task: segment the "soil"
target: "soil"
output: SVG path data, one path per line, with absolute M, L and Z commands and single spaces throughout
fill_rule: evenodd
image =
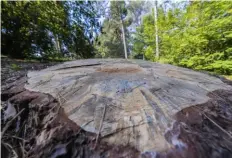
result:
M 165 138 L 174 145 L 172 150 L 160 153 L 152 152 L 140 153 L 135 149 L 129 146 L 111 146 L 99 140 L 96 142 L 96 135 L 92 133 L 84 131 L 67 117 L 62 107 L 62 102 L 58 101 L 48 94 L 27 91 L 23 86 L 27 82 L 27 78 L 26 74 L 28 70 L 39 70 L 57 63 L 33 63 L 4 59 L 1 64 L 2 68 L 1 75 L 2 89 L 1 98 L 2 102 L 1 117 L 1 126 L 3 130 L 12 118 L 4 119 L 5 111 L 12 104 L 17 113 L 23 110 L 18 117 L 14 119 L 2 137 L 2 148 L 1 157 L 11 157 L 18 154 L 18 157 L 106 157 L 137 157 L 154 158 L 152 157 L 185 158 L 212 157 L 212 158 L 223 157 L 232 157 L 232 126 L 232 90 L 217 90 L 208 94 L 211 99 L 206 103 L 186 108 L 180 111 L 175 115 L 176 121 L 171 129 L 167 131 Z M 21 70 L 12 70 L 11 66 L 13 63 L 21 66 Z M 112 72 L 121 70 L 111 70 L 108 69 L 100 71 Z M 128 70 L 131 71 L 138 71 L 136 70 Z
M 188 146 L 177 145 L 173 151 L 170 151 L 166 154 L 161 155 L 165 157 L 186 157 L 190 158 L 201 157 L 209 157 L 214 158 L 223 157 L 232 157 L 232 120 L 232 91 L 217 90 L 208 94 L 211 99 L 206 103 L 199 105 L 194 106 L 184 109 L 176 114 L 176 121 L 173 126 L 173 129 L 166 133 L 166 140 L 172 141 L 173 136 L 178 136 L 178 138 Z

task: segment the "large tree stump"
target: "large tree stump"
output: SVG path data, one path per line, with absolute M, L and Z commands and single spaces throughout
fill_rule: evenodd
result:
M 100 133 L 100 141 L 113 145 L 123 146 L 128 145 L 133 147 L 142 153 L 150 154 L 153 152 L 158 152 L 171 151 L 176 145 L 180 148 L 187 148 L 193 152 L 193 148 L 189 148 L 188 139 L 185 137 L 181 140 L 178 136 L 182 133 L 180 123 L 177 129 L 176 121 L 183 122 L 187 124 L 201 124 L 204 117 L 201 110 L 197 112 L 188 109 L 193 106 L 199 105 L 198 109 L 214 105 L 215 101 L 227 100 L 231 107 L 232 97 L 232 87 L 216 77 L 203 73 L 170 65 L 154 63 L 138 60 L 120 60 L 111 59 L 103 60 L 94 59 L 90 60 L 83 60 L 68 62 L 39 71 L 32 71 L 28 73 L 28 82 L 25 86 L 26 90 L 50 94 L 61 104 L 69 118 L 86 131 L 94 133 Z M 176 131 L 174 135 L 167 132 L 169 129 L 173 129 L 173 124 Z M 219 129 L 217 130 L 223 133 L 224 132 Z M 105 115 L 103 113 L 105 107 Z

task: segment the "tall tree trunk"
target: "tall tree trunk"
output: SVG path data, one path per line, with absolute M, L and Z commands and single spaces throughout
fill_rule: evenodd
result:
M 155 27 L 155 31 L 156 43 L 156 50 L 155 55 L 156 53 L 156 58 L 159 58 L 159 45 L 158 30 L 157 17 L 158 17 L 157 4 L 157 0 L 155 0 L 154 3 L 155 3 L 154 6 L 154 19 L 155 25 L 154 23 Z
M 125 31 L 123 21 L 121 18 L 122 31 L 123 41 L 124 47 L 125 59 L 127 59 L 127 49 L 125 35 Z
M 53 35 L 55 36 L 55 40 L 57 53 L 61 53 L 60 43 L 59 40 L 58 35 Z

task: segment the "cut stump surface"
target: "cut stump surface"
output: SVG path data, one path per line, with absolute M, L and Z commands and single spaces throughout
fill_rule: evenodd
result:
M 86 131 L 98 134 L 100 129 L 100 140 L 115 145 L 129 145 L 141 152 L 153 151 L 160 152 L 169 150 L 176 144 L 171 141 L 168 141 L 165 137 L 166 132 L 172 127 L 175 120 L 175 115 L 182 110 L 189 107 L 206 103 L 211 99 L 208 94 L 218 90 L 232 90 L 231 86 L 223 82 L 218 78 L 202 73 L 187 69 L 169 65 L 148 62 L 139 60 L 92 59 L 90 60 L 83 60 L 68 62 L 39 71 L 32 71 L 28 72 L 28 82 L 25 86 L 26 90 L 50 94 L 61 102 L 65 112 L 71 120 Z M 179 144 L 184 143 L 177 140 Z M 105 115 L 103 113 L 105 106 Z M 102 120 L 103 114 L 105 119 Z

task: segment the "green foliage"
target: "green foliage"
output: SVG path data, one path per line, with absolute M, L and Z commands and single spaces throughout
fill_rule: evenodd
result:
M 229 80 L 232 80 L 232 75 L 224 75 L 225 78 Z
M 125 6 L 125 4 L 126 6 L 125 1 L 111 1 L 110 4 L 110 10 L 111 18 L 114 20 L 120 22 L 123 18 L 124 20 L 127 14 L 127 10 Z
M 96 49 L 96 57 L 100 57 L 105 58 L 109 57 L 116 58 L 120 57 L 123 58 L 124 56 L 124 49 L 122 37 L 122 25 L 127 26 L 131 25 L 130 24 L 130 19 L 126 19 L 127 13 L 127 8 L 125 8 L 125 2 L 123 1 L 110 1 L 110 14 L 108 18 L 104 20 L 101 30 L 101 34 L 99 35 L 95 41 L 94 45 Z M 127 30 L 124 31 L 127 33 Z
M 1 30 L 2 40 L 2 53 L 15 58 L 32 58 L 41 57 L 47 59 L 52 58 L 72 56 L 83 58 L 93 57 L 93 47 L 91 43 L 92 38 L 92 34 L 87 32 L 87 30 L 92 29 L 97 30 L 99 27 L 95 18 L 95 10 L 93 7 L 94 2 L 74 1 L 70 2 L 52 1 L 4 1 L 1 6 L 2 12 Z
M 203 2 L 197 1 L 195 2 L 187 3 L 185 2 L 172 4 L 172 9 L 167 10 L 162 6 L 159 7 L 158 12 L 158 19 L 160 56 L 160 61 L 164 63 L 168 63 L 199 70 L 213 71 L 220 74 L 232 74 L 232 22 L 232 3 L 224 1 L 207 1 Z M 154 60 L 155 56 L 150 54 L 154 54 L 155 46 L 154 41 L 155 41 L 153 13 L 144 17 L 141 25 L 136 29 L 135 40 L 133 44 L 133 54 L 145 53 L 145 57 L 149 60 Z M 185 7 L 183 9 L 184 3 L 185 3 Z
M 148 46 L 145 50 L 145 58 L 149 60 L 154 61 L 155 60 L 154 49 L 150 46 Z
M 95 42 L 95 48 L 96 48 L 98 52 L 97 53 L 99 57 L 107 58 L 108 57 L 123 57 L 123 44 L 121 39 L 121 35 L 120 24 L 117 23 L 112 20 L 106 19 L 103 24 L 102 28 L 102 32 Z
M 21 69 L 21 67 L 20 66 L 15 64 L 11 64 L 11 69 L 16 71 Z

